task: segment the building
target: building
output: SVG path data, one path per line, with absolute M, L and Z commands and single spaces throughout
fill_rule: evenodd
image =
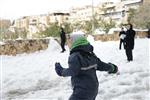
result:
M 14 26 L 20 29 L 22 28 L 28 30 L 29 26 L 29 16 L 25 16 L 23 17 L 15 20 L 13 27 Z
M 38 32 L 43 31 L 48 27 L 49 27 L 50 23 L 58 23 L 60 26 L 64 24 L 62 23 L 68 22 L 72 24 L 76 23 L 77 22 L 81 23 L 87 21 L 89 21 L 93 19 L 93 15 L 96 15 L 96 18 L 99 19 L 101 18 L 107 21 L 109 21 L 109 19 L 114 20 L 112 21 L 116 22 L 116 26 L 117 26 L 123 23 L 128 23 L 129 10 L 132 9 L 130 8 L 137 9 L 143 2 L 143 0 L 118 0 L 118 2 L 111 2 L 108 0 L 106 2 L 96 5 L 98 6 L 87 5 L 83 7 L 73 8 L 69 10 L 71 11 L 58 11 L 50 12 L 47 14 L 40 15 L 34 16 L 26 16 L 15 20 L 15 22 L 13 26 L 17 28 L 18 29 L 24 29 L 28 31 L 29 33 L 29 37 L 30 37 L 34 36 L 32 35 Z M 148 0 L 144 0 L 144 2 L 148 2 Z
M 98 5 L 100 9 L 101 9 L 103 10 L 99 11 L 99 16 L 106 20 L 111 19 L 115 22 L 116 22 L 117 25 L 119 25 L 123 23 L 123 24 L 128 23 L 129 9 L 137 9 L 143 2 L 143 0 L 122 0 L 118 2 L 109 2 L 109 1 L 102 4 Z
M 59 23 L 57 24 L 61 25 L 65 22 L 68 22 L 70 14 L 68 12 L 64 12 L 56 11 L 58 12 L 49 13 L 48 15 L 49 19 L 49 23 Z
M 73 8 L 70 10 L 70 14 L 69 21 L 72 23 L 79 22 L 88 21 L 92 20 L 94 13 L 95 15 L 98 11 L 98 7 L 94 7 L 94 5 L 92 8 L 92 5 L 86 5 L 86 6 L 78 8 Z

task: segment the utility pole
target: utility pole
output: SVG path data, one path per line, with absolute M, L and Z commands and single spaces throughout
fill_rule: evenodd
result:
M 94 6 L 93 8 L 94 4 L 94 1 L 92 0 L 92 35 L 94 32 Z

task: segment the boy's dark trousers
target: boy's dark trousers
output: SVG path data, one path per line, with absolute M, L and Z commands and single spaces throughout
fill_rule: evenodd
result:
M 122 42 L 124 47 L 124 40 L 122 39 L 120 39 L 119 49 L 121 50 Z
M 127 49 L 125 50 L 126 52 L 128 62 L 129 61 L 133 61 L 132 49 Z
M 66 51 L 65 50 L 65 41 L 61 41 L 61 44 L 62 52 Z
M 81 99 L 79 98 L 74 95 L 70 95 L 72 96 L 68 99 L 71 100 L 95 100 L 96 98 L 96 96 L 92 98 L 87 99 L 89 98 Z

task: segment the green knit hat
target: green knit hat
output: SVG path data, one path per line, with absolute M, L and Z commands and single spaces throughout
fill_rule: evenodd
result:
M 72 43 L 71 50 L 75 48 L 76 47 L 89 44 L 89 43 L 85 37 L 80 37 L 77 39 Z

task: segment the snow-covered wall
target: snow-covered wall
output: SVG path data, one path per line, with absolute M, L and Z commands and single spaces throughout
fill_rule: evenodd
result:
M 27 53 L 31 53 L 41 50 L 47 49 L 49 43 L 49 39 L 29 39 L 27 40 L 10 40 L 6 41 L 2 44 L 0 44 L 0 55 L 11 55 L 15 56 L 17 54 Z
M 48 38 L 46 39 L 36 39 L 20 40 L 22 39 L 18 40 L 12 40 L 6 41 L 3 43 L 0 42 L 0 55 L 11 55 L 15 56 L 17 54 L 27 53 L 31 53 L 41 50 L 47 49 L 49 43 L 49 39 Z M 104 41 L 115 41 L 119 40 L 119 32 L 116 32 L 112 34 L 101 34 L 93 35 L 95 41 L 99 41 L 97 40 Z M 136 37 L 140 38 L 144 38 L 148 36 L 148 33 L 146 32 L 140 31 L 136 31 Z M 60 40 L 56 38 L 55 40 L 56 40 L 59 44 Z
M 115 31 L 117 32 L 115 32 L 112 34 L 97 34 L 93 35 L 95 41 L 99 40 L 102 41 L 115 41 L 119 40 L 119 32 Z M 136 39 L 137 37 L 140 38 L 144 38 L 148 36 L 148 33 L 145 31 L 136 31 Z

